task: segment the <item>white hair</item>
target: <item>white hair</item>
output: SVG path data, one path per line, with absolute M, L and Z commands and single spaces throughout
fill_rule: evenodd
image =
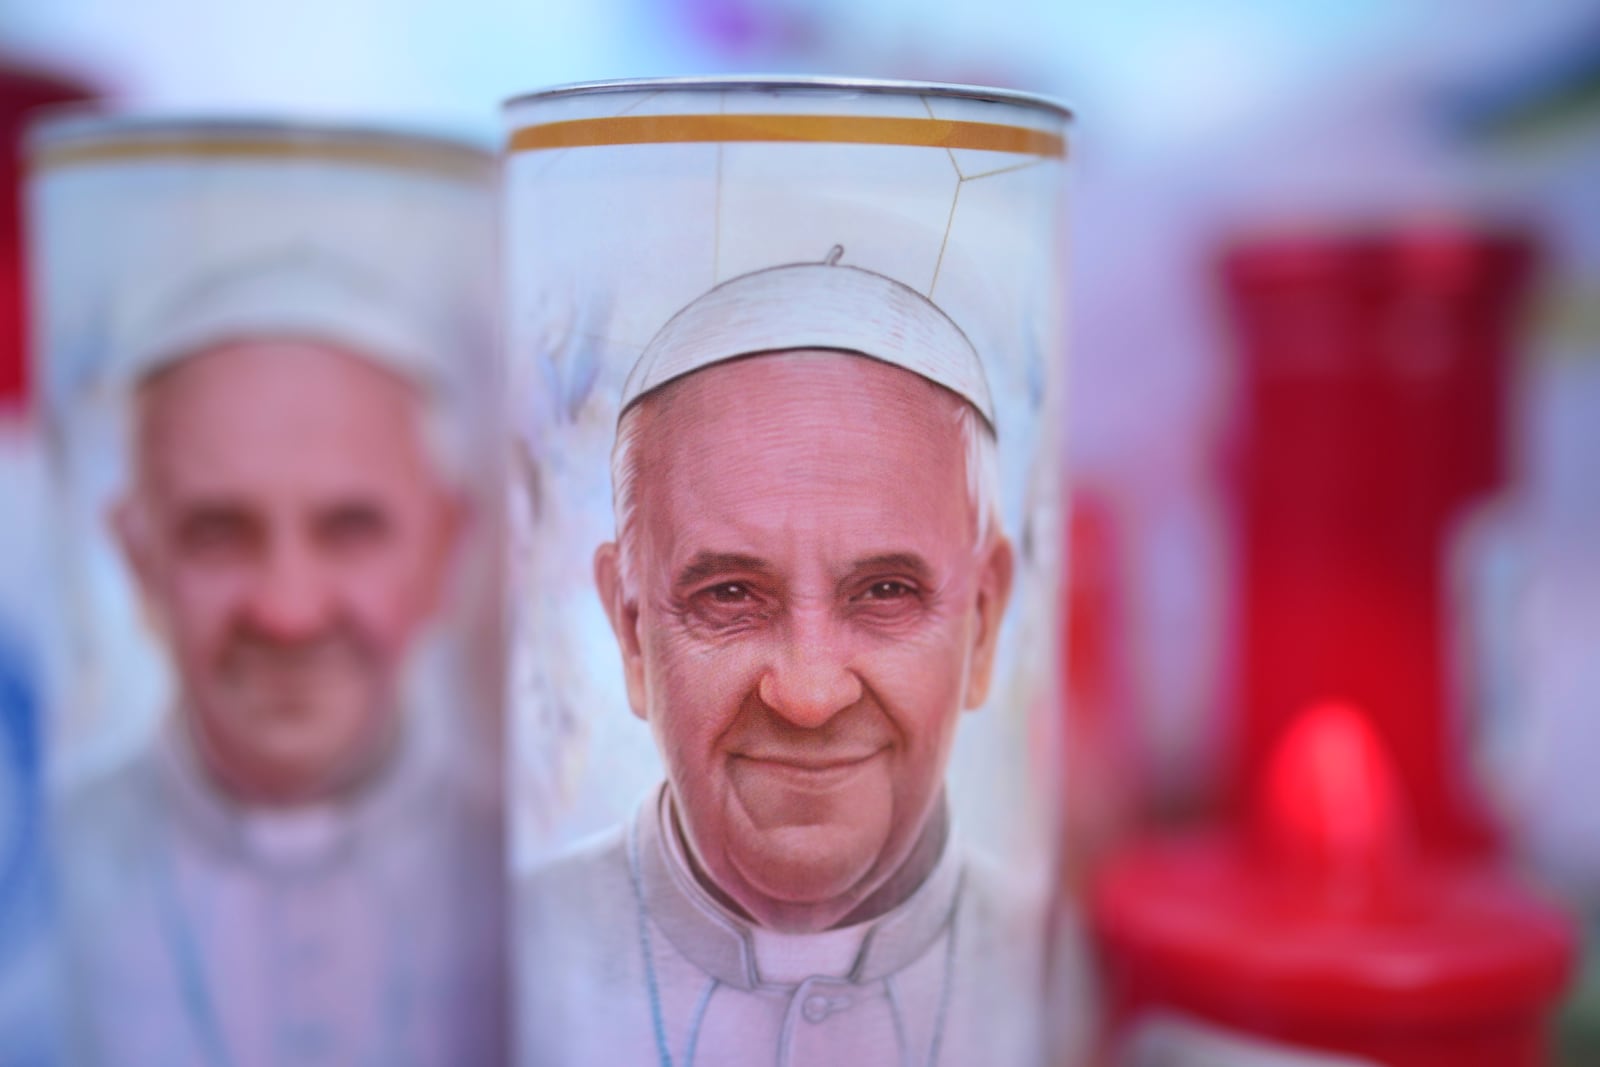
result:
M 1001 529 L 998 448 L 995 431 L 970 402 L 958 397 L 953 416 L 961 440 L 965 464 L 965 482 L 969 503 L 976 517 L 974 543 L 981 548 Z M 643 432 L 642 409 L 653 400 L 648 394 L 621 414 L 611 457 L 611 472 L 616 543 L 619 551 L 621 572 L 626 585 L 631 588 L 636 586 L 635 555 L 633 548 L 638 506 L 641 459 L 638 442 Z

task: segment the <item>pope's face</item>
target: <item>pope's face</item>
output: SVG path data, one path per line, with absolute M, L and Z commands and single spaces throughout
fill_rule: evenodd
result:
M 383 758 L 396 729 L 396 683 L 409 641 L 437 603 L 459 506 L 441 483 L 423 446 L 422 399 L 412 386 L 352 354 L 312 343 L 257 341 L 229 344 L 186 359 L 139 387 L 133 487 L 113 517 L 155 623 L 168 645 L 181 690 L 179 707 L 204 763 L 226 790 L 246 800 L 285 804 L 328 794 L 355 784 Z
M 723 896 L 763 925 L 790 930 L 818 930 L 858 916 L 896 882 L 913 856 L 931 856 L 927 835 L 944 831 L 934 816 L 959 712 L 983 702 L 1010 577 L 1010 547 L 996 534 L 978 545 L 956 397 L 906 371 L 860 357 L 826 352 L 790 352 L 732 362 L 701 371 L 648 398 L 638 412 L 639 493 L 631 546 L 636 564 L 625 576 L 615 545 L 597 552 L 597 579 L 622 645 L 633 710 L 650 724 L 666 765 L 678 817 L 696 863 Z

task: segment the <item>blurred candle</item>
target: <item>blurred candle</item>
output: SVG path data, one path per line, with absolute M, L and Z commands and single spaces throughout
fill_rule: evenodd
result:
M 1310 706 L 1291 718 L 1254 786 L 1248 822 L 1231 831 L 1144 841 L 1117 854 L 1097 878 L 1090 907 L 1102 971 L 1107 1025 L 1101 1051 L 1106 1067 L 1229 1065 L 1243 1067 L 1543 1067 L 1548 1020 L 1567 979 L 1574 951 L 1573 934 L 1562 913 L 1489 864 L 1436 859 L 1419 846 L 1394 763 L 1364 708 L 1331 701 Z
M 1332 698 L 1358 702 L 1392 753 L 1423 841 L 1450 849 L 1483 847 L 1491 837 L 1462 773 L 1465 751 L 1448 682 L 1444 560 L 1453 525 L 1472 504 L 1504 479 L 1504 413 L 1509 359 L 1532 257 L 1531 245 L 1518 234 L 1444 228 L 1242 241 L 1228 250 L 1221 265 L 1241 362 L 1236 501 L 1240 559 L 1237 656 L 1238 747 L 1232 780 L 1236 808 L 1292 715 L 1309 703 Z

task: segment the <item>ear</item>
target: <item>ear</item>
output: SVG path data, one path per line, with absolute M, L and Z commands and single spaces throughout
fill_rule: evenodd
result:
M 478 510 L 472 497 L 466 492 L 440 488 L 438 496 L 423 594 L 425 613 L 430 615 L 438 611 L 452 576 L 456 574 L 461 555 L 469 540 L 469 534 L 477 521 Z M 486 545 L 480 547 L 499 554 L 500 545 Z
M 987 700 L 993 672 L 999 634 L 1010 596 L 1014 573 L 1014 555 L 1010 540 L 997 534 L 992 540 L 980 565 L 973 637 L 965 702 L 966 709 L 976 709 Z
M 615 542 L 607 542 L 598 547 L 594 556 L 594 573 L 597 591 L 619 645 L 622 658 L 630 708 L 642 721 L 648 718 L 642 647 L 639 635 L 639 611 L 637 598 L 630 598 L 621 568 L 620 550 Z
M 129 495 L 118 499 L 107 512 L 107 522 L 146 604 L 153 601 L 157 584 L 157 565 L 154 532 L 150 527 L 151 520 L 147 510 L 136 496 Z

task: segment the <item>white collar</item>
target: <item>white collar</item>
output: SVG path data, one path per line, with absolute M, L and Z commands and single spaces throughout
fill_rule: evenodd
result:
M 878 919 L 818 935 L 785 935 L 758 929 L 714 900 L 694 876 L 671 824 L 667 786 L 663 784 L 643 803 L 630 831 L 640 888 L 650 916 L 681 955 L 724 984 L 749 991 L 761 985 L 792 985 L 814 974 L 832 974 L 858 983 L 876 981 L 901 970 L 920 957 L 947 929 L 957 903 L 962 881 L 962 866 L 952 832 L 932 872 L 909 898 Z

